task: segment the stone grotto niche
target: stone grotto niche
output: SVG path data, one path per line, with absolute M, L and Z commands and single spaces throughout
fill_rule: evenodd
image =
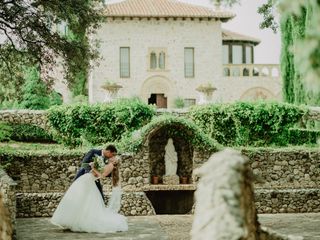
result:
M 150 180 L 152 183 L 152 177 L 159 177 L 159 183 L 174 184 L 179 184 L 179 180 L 187 178 L 190 184 L 192 178 L 193 162 L 193 146 L 185 139 L 181 137 L 171 135 L 168 130 L 168 126 L 164 126 L 152 132 L 149 137 L 149 151 L 150 173 Z M 167 177 L 163 177 L 166 175 L 166 166 L 165 161 L 166 155 L 166 151 L 165 149 L 168 144 L 168 141 L 171 137 L 173 144 L 177 157 L 177 166 L 176 175 L 178 179 L 178 182 L 174 182 L 176 181 L 174 175 L 176 174 L 170 174 L 173 178 L 168 178 L 168 181 L 162 181 Z M 179 131 L 185 131 L 182 126 L 169 126 Z M 174 156 L 174 152 L 168 155 L 172 155 Z

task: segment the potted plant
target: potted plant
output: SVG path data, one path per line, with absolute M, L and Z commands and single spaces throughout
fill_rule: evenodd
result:
M 151 183 L 154 184 L 159 184 L 159 176 L 152 176 Z
M 188 184 L 188 177 L 186 176 L 181 176 L 180 179 L 180 183 L 183 184 Z

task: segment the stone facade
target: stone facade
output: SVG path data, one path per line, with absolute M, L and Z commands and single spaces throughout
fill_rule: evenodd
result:
M 7 214 L 11 222 L 8 222 L 4 223 L 8 226 L 4 227 L 0 226 L 1 231 L 1 228 L 7 228 L 8 233 L 9 232 L 13 232 L 10 230 L 14 229 L 17 209 L 16 211 L 16 183 L 8 176 L 4 170 L 0 168 L 0 206 L 6 209 L 3 213 L 2 212 L 0 208 L 0 213 L 4 214 L 5 215 Z M 3 220 L 6 221 L 4 220 L 8 219 L 3 216 Z M 1 233 L 2 234 L 0 230 L 0 237 L 1 237 Z M 0 223 L 1 226 L 3 224 L 1 223 Z
M 152 93 L 159 94 L 163 93 L 168 100 L 168 107 L 174 107 L 174 100 L 178 97 L 195 99 L 199 98 L 196 88 L 200 85 L 210 83 L 214 84 L 220 80 L 222 73 L 222 41 L 221 22 L 213 19 L 200 21 L 198 20 L 167 19 L 161 18 L 157 20 L 156 18 L 134 19 L 108 18 L 106 22 L 101 27 L 93 38 L 101 41 L 99 52 L 100 52 L 103 58 L 100 62 L 99 66 L 94 66 L 89 82 L 89 94 L 90 102 L 102 102 L 106 99 L 107 92 L 100 87 L 108 81 L 110 81 L 122 86 L 117 95 L 124 97 L 138 96 L 147 103 Z M 130 78 L 120 78 L 119 59 L 120 47 L 130 47 Z M 184 47 L 191 47 L 195 49 L 194 58 L 195 77 L 189 78 L 185 78 L 184 71 Z M 150 69 L 150 53 L 152 50 L 156 51 L 159 47 L 164 51 L 166 56 L 164 69 Z

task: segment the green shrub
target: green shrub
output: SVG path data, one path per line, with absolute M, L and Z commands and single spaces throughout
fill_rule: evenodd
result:
M 74 104 L 78 103 L 87 104 L 88 102 L 88 96 L 82 95 L 78 95 L 76 96 L 72 99 L 72 103 Z
M 8 125 L 6 123 L 0 122 L 0 142 L 9 141 L 10 139 L 10 137 L 12 133 L 12 128 Z
M 40 79 L 40 75 L 39 70 L 35 67 L 29 67 L 26 71 L 25 82 L 22 89 L 23 95 L 21 105 L 23 108 L 30 109 L 38 110 L 43 109 L 47 109 L 50 105 L 50 99 L 48 95 L 48 92 L 47 87 L 44 82 Z
M 61 95 L 57 92 L 53 90 L 52 89 L 51 95 L 50 93 L 49 98 L 50 106 L 62 105 L 63 104 L 63 100 Z
M 75 146 L 80 145 L 84 142 L 89 142 L 93 144 L 98 144 L 108 142 L 112 142 L 120 139 L 124 133 L 133 131 L 148 123 L 155 114 L 155 109 L 143 103 L 137 99 L 122 99 L 110 104 L 102 104 L 88 105 L 84 104 L 66 105 L 51 108 L 48 112 L 48 117 L 49 123 L 53 131 L 55 139 L 59 142 L 71 146 Z
M 185 104 L 183 98 L 179 97 L 177 97 L 174 101 L 175 107 L 178 108 L 184 108 Z
M 54 142 L 52 135 L 46 130 L 43 129 L 37 126 L 29 124 L 12 124 L 10 125 L 13 130 L 10 139 L 16 141 L 24 142 L 45 143 L 50 143 Z
M 7 141 L 12 140 L 20 142 L 24 142 L 45 143 L 52 143 L 54 142 L 53 138 L 48 131 L 41 128 L 37 126 L 29 124 L 24 124 L 4 123 L 0 123 L 0 142 L 3 141 Z
M 289 129 L 289 143 L 295 145 L 313 144 L 317 144 L 317 142 L 320 137 L 320 132 L 319 130 L 303 129 L 295 128 L 291 128 L 293 129 Z
M 198 126 L 188 119 L 180 117 L 177 117 L 167 114 L 161 116 L 153 118 L 152 121 L 137 131 L 129 133 L 120 140 L 117 145 L 122 151 L 133 152 L 137 152 L 145 141 L 148 134 L 155 129 L 165 128 L 169 137 L 177 137 L 185 139 L 192 144 L 197 148 L 203 151 L 215 152 L 219 150 L 223 147 L 203 132 Z
M 233 104 L 217 104 L 193 107 L 189 114 L 190 118 L 201 128 L 208 134 L 222 144 L 230 146 L 246 146 L 250 145 L 257 146 L 264 146 L 271 145 L 284 146 L 288 144 L 288 130 L 297 124 L 302 118 L 306 114 L 307 110 L 299 106 L 283 103 L 259 102 L 254 103 L 238 102 Z
M 13 100 L 9 101 L 5 100 L 6 101 L 0 102 L 0 110 L 16 109 L 21 109 L 22 107 L 18 102 L 17 100 Z

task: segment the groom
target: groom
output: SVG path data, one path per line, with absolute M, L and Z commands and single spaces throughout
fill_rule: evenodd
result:
M 82 164 L 85 163 L 89 164 L 87 163 L 93 162 L 93 158 L 97 155 L 98 156 L 102 156 L 103 160 L 104 159 L 105 163 L 107 159 L 111 159 L 112 158 L 117 154 L 117 150 L 115 146 L 113 145 L 109 145 L 104 149 L 100 150 L 96 149 L 91 149 L 84 157 L 82 161 Z M 90 172 L 91 168 L 90 166 L 85 166 L 87 167 L 81 167 L 76 175 L 75 180 L 86 173 Z M 102 186 L 99 179 L 98 178 L 95 182 L 97 187 L 100 192 L 103 199 L 104 201 L 103 189 L 102 191 Z M 109 177 L 112 175 L 110 174 L 108 177 Z

